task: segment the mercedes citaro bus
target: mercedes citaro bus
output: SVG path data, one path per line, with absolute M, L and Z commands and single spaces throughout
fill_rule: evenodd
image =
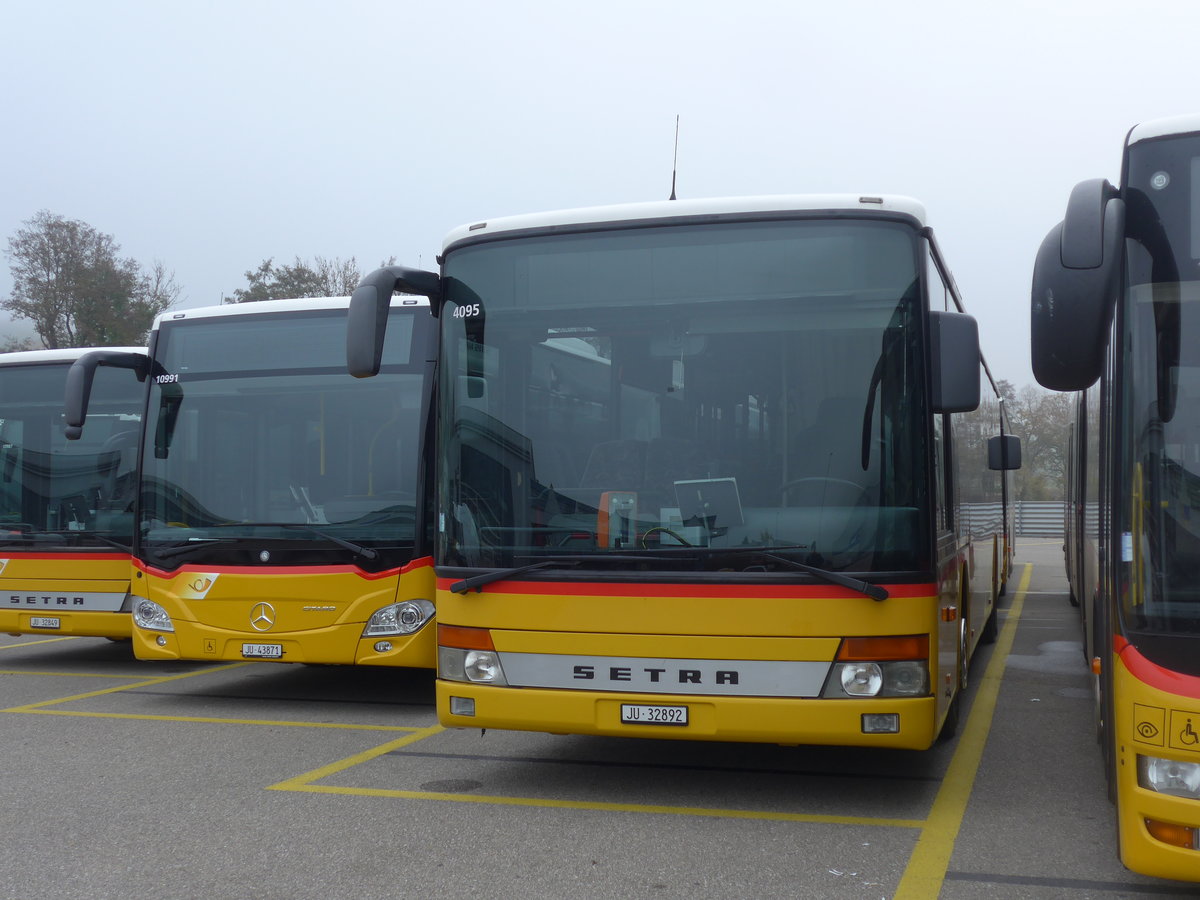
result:
M 76 364 L 75 392 L 68 399 L 68 420 L 91 425 L 87 385 L 91 376 L 117 366 L 131 383 L 142 373 L 148 386 L 145 425 L 142 432 L 134 540 L 133 609 L 135 654 L 141 659 L 262 660 L 324 664 L 387 665 L 434 668 L 433 586 L 424 477 L 428 463 L 429 398 L 434 330 L 428 302 L 422 297 L 397 297 L 383 309 L 390 322 L 379 377 L 366 384 L 348 376 L 345 364 L 347 298 L 269 301 L 167 312 L 155 321 L 148 355 L 88 354 Z

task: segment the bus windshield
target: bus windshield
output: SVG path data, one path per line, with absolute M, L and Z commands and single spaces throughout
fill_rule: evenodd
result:
M 902 223 L 849 219 L 790 220 L 662 225 L 480 241 L 449 249 L 445 263 L 446 305 L 442 315 L 439 516 L 439 563 L 454 567 L 500 567 L 561 558 L 590 571 L 725 571 L 742 578 L 786 570 L 786 558 L 835 571 L 909 571 L 929 567 L 922 316 L 916 230 Z
M 143 387 L 128 371 L 102 368 L 96 372 L 88 423 L 78 442 L 65 439 L 62 416 L 65 381 L 71 360 L 50 364 L 0 365 L 0 525 L 6 546 L 25 542 L 37 547 L 52 544 L 95 547 L 110 546 L 110 542 L 128 545 L 132 538 L 135 467 Z
M 1123 598 L 1127 627 L 1145 633 L 1200 635 L 1200 282 L 1196 276 L 1200 250 L 1200 138 L 1194 136 L 1150 141 L 1130 147 L 1127 196 L 1129 293 L 1125 322 L 1127 373 L 1124 402 L 1130 413 L 1125 440 L 1125 474 L 1132 498 L 1124 527 L 1123 559 L 1133 564 L 1133 587 Z
M 345 543 L 392 550 L 384 556 L 391 566 L 406 560 L 414 540 L 416 491 L 420 461 L 423 360 L 410 358 L 415 319 L 413 311 L 392 313 L 380 376 L 363 383 L 344 373 L 345 309 L 319 309 L 312 312 L 201 318 L 164 324 L 159 331 L 143 452 L 141 532 L 144 549 L 182 560 L 181 548 L 205 549 L 217 560 L 223 547 L 233 554 L 244 552 L 247 540 L 325 545 L 334 557 L 345 557 Z

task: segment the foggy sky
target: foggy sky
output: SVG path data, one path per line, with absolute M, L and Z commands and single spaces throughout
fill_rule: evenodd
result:
M 1029 282 L 1034 255 L 1046 231 L 1061 218 L 1071 186 L 1088 177 L 1118 178 L 1123 136 L 1138 121 L 1197 111 L 1194 43 L 1200 5 L 1183 0 L 1006 0 L 1002 2 L 711 2 L 386 2 L 69 2 L 10 0 L 0 5 L 0 74 L 4 82 L 0 239 L 43 208 L 108 232 L 144 267 L 161 260 L 183 288 L 182 306 L 210 305 L 245 284 L 244 273 L 266 258 L 355 257 L 365 271 L 387 258 L 432 269 L 445 232 L 468 221 L 560 208 L 667 198 L 670 188 L 675 119 L 679 115 L 678 192 L 681 197 L 824 192 L 906 194 L 922 201 L 970 311 L 978 318 L 984 352 L 996 377 L 1031 384 L 1028 343 Z M 0 320 L 0 336 L 31 332 L 29 325 Z M 0 296 L 12 290 L 7 258 L 0 270 Z

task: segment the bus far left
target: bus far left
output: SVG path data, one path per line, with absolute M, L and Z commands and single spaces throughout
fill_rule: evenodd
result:
M 88 432 L 78 440 L 67 440 L 62 423 L 65 381 L 73 363 L 92 348 L 76 348 L 19 352 L 0 355 L 0 598 L 0 632 L 11 634 L 47 634 L 128 639 L 131 634 L 129 598 L 135 466 L 145 388 L 127 373 L 109 369 L 97 373 L 91 396 L 92 411 Z M 145 348 L 115 348 L 107 352 L 145 355 Z
M 356 380 L 345 369 L 347 297 L 265 301 L 166 312 L 156 319 L 146 351 L 93 350 L 77 359 L 65 387 L 65 430 L 84 444 L 97 443 L 106 431 L 101 386 L 115 381 L 136 395 L 144 416 L 135 446 L 137 481 L 125 511 L 126 631 L 137 659 L 218 661 L 261 660 L 315 664 L 435 667 L 433 585 L 424 484 L 429 463 L 428 389 L 433 373 L 433 321 L 426 298 L 395 296 L 388 315 L 397 337 L 382 350 L 381 382 Z M 64 392 L 60 382 L 56 412 L 63 409 Z

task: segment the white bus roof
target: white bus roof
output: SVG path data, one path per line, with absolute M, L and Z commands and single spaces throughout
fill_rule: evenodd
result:
M 85 353 L 94 350 L 110 350 L 146 354 L 146 347 L 123 347 L 92 347 L 49 349 L 13 352 L 0 354 L 0 365 L 36 364 L 60 362 L 72 362 Z
M 333 297 L 270 300 L 218 305 L 185 309 L 169 310 L 157 315 L 152 329 L 157 331 L 162 323 L 203 318 L 215 318 L 321 309 L 343 309 L 348 308 L 350 297 Z M 416 308 L 429 308 L 428 298 L 414 295 L 393 295 L 391 303 L 392 307 L 409 306 Z
M 923 226 L 926 221 L 925 209 L 921 203 L 911 198 L 897 195 L 816 194 L 812 195 L 774 195 L 656 201 L 543 212 L 492 219 L 461 226 L 452 230 L 443 241 L 443 250 L 465 238 L 513 231 L 590 224 L 628 222 L 700 216 L 790 212 L 849 211 L 898 213 L 913 217 Z
M 1127 139 L 1127 146 L 1143 140 L 1193 132 L 1200 132 L 1200 114 L 1193 113 L 1184 115 L 1158 119 L 1136 125 L 1130 132 Z

